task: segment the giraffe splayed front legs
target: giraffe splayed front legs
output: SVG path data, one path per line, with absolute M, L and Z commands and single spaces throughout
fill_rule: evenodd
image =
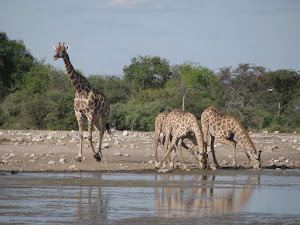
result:
M 164 147 L 166 153 L 162 161 L 158 165 L 158 169 L 172 151 L 174 151 L 177 145 L 183 165 L 186 170 L 186 167 L 181 150 L 181 147 L 183 143 L 182 140 L 187 137 L 189 137 L 189 134 L 192 133 L 194 134 L 194 138 L 189 138 L 190 140 L 194 140 L 195 145 L 199 148 L 196 156 L 193 150 L 189 150 L 192 155 L 196 158 L 200 165 L 202 169 L 206 168 L 206 155 L 204 151 L 203 135 L 201 129 L 200 125 L 198 123 L 197 118 L 193 114 L 188 112 L 184 112 L 180 110 L 175 110 L 170 113 L 166 116 L 165 133 L 165 140 Z M 173 162 L 174 156 L 173 154 L 172 160 L 170 166 L 173 167 Z
M 82 159 L 83 133 L 83 120 L 86 119 L 88 120 L 88 138 L 93 154 L 97 161 L 101 161 L 102 155 L 101 151 L 102 139 L 106 128 L 110 134 L 109 126 L 107 122 L 109 117 L 110 110 L 110 106 L 108 101 L 105 95 L 93 88 L 86 78 L 80 74 L 76 72 L 71 63 L 67 51 L 70 48 L 65 46 L 60 44 L 54 47 L 56 53 L 54 56 L 54 60 L 57 60 L 59 58 L 63 58 L 65 65 L 68 77 L 71 83 L 76 90 L 74 102 L 74 108 L 76 117 L 78 122 L 80 143 L 79 152 L 78 156 L 76 157 L 76 161 L 80 162 Z M 95 151 L 92 141 L 92 133 L 93 125 L 98 132 L 98 151 Z M 101 126 L 98 124 L 101 118 Z

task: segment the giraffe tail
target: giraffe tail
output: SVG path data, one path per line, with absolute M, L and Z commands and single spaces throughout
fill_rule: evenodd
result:
M 106 123 L 106 128 L 109 135 L 112 135 L 110 128 L 108 123 Z

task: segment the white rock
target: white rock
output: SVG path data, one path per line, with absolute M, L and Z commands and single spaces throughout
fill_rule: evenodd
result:
M 129 157 L 129 154 L 125 154 L 125 157 Z
M 30 154 L 31 159 L 32 158 L 36 156 L 35 154 Z
M 268 134 L 268 131 L 263 131 L 263 134 Z
M 279 157 L 279 162 L 281 162 L 285 160 L 285 157 Z
M 75 169 L 76 167 L 76 165 L 71 165 L 73 166 L 69 166 L 69 169 Z
M 121 152 L 118 152 L 114 153 L 114 156 L 122 156 L 122 153 Z
M 131 143 L 133 144 L 130 144 L 130 148 L 132 149 L 136 148 L 135 144 Z
M 79 141 L 79 139 L 75 137 L 73 138 L 68 142 L 73 143 L 78 143 Z
M 153 164 L 155 162 L 153 160 L 149 160 L 148 162 L 149 164 Z
M 120 145 L 121 142 L 120 139 L 115 139 L 114 142 L 115 145 Z
M 123 136 L 128 136 L 129 134 L 130 133 L 126 130 L 123 131 Z
M 54 138 L 54 136 L 50 135 L 49 135 L 45 138 L 48 140 L 53 140 Z
M 21 137 L 17 137 L 16 139 L 18 142 L 22 142 L 26 140 L 25 139 Z
M 65 164 L 67 161 L 67 159 L 65 158 L 61 158 L 59 161 L 60 163 Z
M 11 153 L 7 156 L 10 158 L 15 157 L 17 155 L 15 153 Z
M 41 136 L 36 136 L 32 138 L 32 141 L 37 142 L 41 142 L 43 140 Z
M 280 133 L 280 131 L 274 131 L 275 135 L 276 134 Z
M 54 161 L 49 161 L 48 164 L 51 165 L 55 165 L 57 163 Z
M 110 148 L 109 143 L 103 143 L 102 146 L 102 148 L 109 148 L 109 146 Z

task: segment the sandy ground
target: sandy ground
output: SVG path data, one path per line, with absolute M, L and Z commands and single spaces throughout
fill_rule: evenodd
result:
M 154 162 L 154 146 L 153 142 L 154 132 L 146 132 L 114 131 L 112 137 L 105 134 L 103 142 L 103 157 L 101 162 L 97 162 L 92 155 L 92 151 L 86 139 L 84 141 L 83 153 L 84 157 L 82 162 L 76 162 L 75 158 L 78 154 L 79 148 L 78 131 L 52 131 L 0 130 L 0 171 L 6 172 L 15 171 L 55 172 L 72 171 L 136 171 L 156 171 Z M 285 134 L 255 133 L 250 135 L 257 149 L 262 151 L 262 164 L 263 168 L 274 169 L 300 168 L 300 134 Z M 224 169 L 232 167 L 232 152 L 230 147 L 222 144 L 216 144 L 215 148 L 218 161 Z M 242 149 L 238 148 L 237 153 L 237 163 L 240 169 L 245 168 L 250 168 L 251 165 Z M 188 167 L 195 171 L 199 170 L 198 164 L 192 156 L 188 152 L 184 150 L 184 157 Z M 162 144 L 159 147 L 159 160 L 163 157 Z M 181 164 L 177 156 L 177 169 L 180 170 Z M 97 141 L 96 135 L 92 137 Z

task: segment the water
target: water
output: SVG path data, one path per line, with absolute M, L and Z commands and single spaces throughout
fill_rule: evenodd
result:
M 0 175 L 0 224 L 144 224 L 219 224 L 274 223 L 295 224 L 300 223 L 300 170 L 280 171 L 272 171 L 264 170 L 259 172 L 240 170 L 227 170 L 223 171 L 211 171 L 200 173 L 170 173 L 166 174 L 146 173 L 24 173 L 13 175 L 8 173 Z

